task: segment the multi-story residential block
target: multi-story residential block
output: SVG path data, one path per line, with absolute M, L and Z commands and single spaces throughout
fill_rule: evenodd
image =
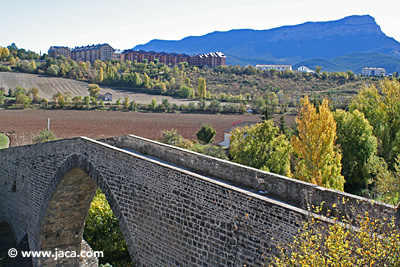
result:
M 269 70 L 274 69 L 278 71 L 283 71 L 287 69 L 290 70 L 292 70 L 292 66 L 290 65 L 276 65 L 270 64 L 272 65 L 256 65 L 256 68 L 260 70 Z
M 195 56 L 191 56 L 189 63 L 190 65 L 205 66 L 213 67 L 220 66 L 220 65 L 225 66 L 226 64 L 226 56 L 221 52 L 212 52 L 212 53 L 196 55 Z
M 118 49 L 114 51 L 112 59 L 117 60 L 122 60 L 122 51 L 119 49 Z
M 75 47 L 71 52 L 71 58 L 76 61 L 88 61 L 92 63 L 96 60 L 98 59 L 103 61 L 107 61 L 113 59 L 114 49 L 108 44 L 100 44 L 96 45 L 78 47 Z
M 156 59 L 161 63 L 174 66 L 182 62 L 186 62 L 191 65 L 215 67 L 221 65 L 226 65 L 226 56 L 221 52 L 215 52 L 207 54 L 196 55 L 190 56 L 186 54 L 169 53 L 163 52 L 145 51 L 141 50 L 139 51 L 131 49 L 122 52 L 121 60 L 125 60 L 141 62 L 145 59 L 150 62 Z
M 292 66 L 290 65 L 256 65 L 256 68 L 260 70 L 269 70 L 274 69 L 278 71 L 283 71 L 287 69 L 292 71 Z
M 48 55 L 53 58 L 56 58 L 58 56 L 63 56 L 67 58 L 71 58 L 71 52 L 70 48 L 61 46 L 51 46 L 48 51 Z
M 383 68 L 364 67 L 362 70 L 362 76 L 385 76 L 386 72 L 387 71 Z

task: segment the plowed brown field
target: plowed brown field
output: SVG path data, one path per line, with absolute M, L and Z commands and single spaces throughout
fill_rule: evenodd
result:
M 31 143 L 33 137 L 40 131 L 47 127 L 47 118 L 51 118 L 51 124 L 50 128 L 54 131 L 59 139 L 65 139 L 80 136 L 84 136 L 95 139 L 132 134 L 152 139 L 157 139 L 163 130 L 175 129 L 186 138 L 196 139 L 196 132 L 200 129 L 202 124 L 207 123 L 212 125 L 217 132 L 215 142 L 219 142 L 223 140 L 223 130 L 229 128 L 234 123 L 238 121 L 260 121 L 260 115 L 216 115 L 194 114 L 152 113 L 123 112 L 113 111 L 86 111 L 64 110 L 0 110 L 0 132 L 8 134 L 11 140 L 11 146 L 17 146 Z M 293 122 L 293 117 L 289 117 L 287 122 Z

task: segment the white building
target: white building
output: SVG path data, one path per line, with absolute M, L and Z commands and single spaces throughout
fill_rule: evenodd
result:
M 256 69 L 261 70 L 269 70 L 274 69 L 278 71 L 283 71 L 287 69 L 292 71 L 292 65 L 256 65 Z
M 241 122 L 223 131 L 224 133 L 224 141 L 221 142 L 217 145 L 224 147 L 230 147 L 230 139 L 232 135 L 231 132 L 235 129 L 241 127 L 249 126 L 249 127 L 254 125 L 258 123 L 254 122 L 251 122 L 245 121 L 246 122 Z
M 364 67 L 362 70 L 362 76 L 385 76 L 386 72 L 387 71 L 383 68 Z
M 315 71 L 314 71 L 309 68 L 305 66 L 302 66 L 297 69 L 299 71 L 297 72 L 310 73 L 315 73 Z

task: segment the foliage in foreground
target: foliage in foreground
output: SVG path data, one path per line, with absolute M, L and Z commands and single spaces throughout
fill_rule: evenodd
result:
M 118 224 L 118 220 L 113 213 L 103 193 L 98 189 L 90 207 L 87 218 L 85 223 L 84 238 L 94 251 L 104 251 L 104 257 L 98 259 L 101 264 L 109 263 L 114 266 L 133 266 L 128 252 L 124 238 Z
M 290 176 L 290 157 L 292 149 L 289 141 L 287 140 L 285 135 L 279 133 L 279 128 L 275 126 L 273 120 L 268 120 L 250 127 L 236 128 L 232 133 L 229 151 L 233 161 L 242 164 L 278 174 Z
M 358 215 L 357 220 L 358 228 L 348 228 L 337 222 L 328 225 L 313 218 L 305 223 L 298 236 L 295 236 L 293 243 L 278 246 L 278 255 L 273 258 L 268 266 L 297 266 L 301 267 L 322 266 L 340 267 L 355 266 L 400 266 L 400 234 L 394 223 L 394 219 L 377 219 L 366 212 L 364 217 Z
M 157 141 L 167 144 L 172 145 L 199 153 L 210 156 L 226 160 L 228 160 L 227 154 L 225 148 L 224 148 L 210 144 L 206 144 L 204 145 L 200 144 L 188 139 L 186 139 L 178 133 L 176 129 L 167 130 L 163 131 Z
M 48 142 L 57 140 L 57 138 L 54 132 L 50 130 L 49 131 L 45 130 L 42 131 L 41 130 L 37 136 L 33 138 L 33 142 L 34 144 Z

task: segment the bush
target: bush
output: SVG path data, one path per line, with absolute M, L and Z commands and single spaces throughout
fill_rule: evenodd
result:
M 304 224 L 298 236 L 295 236 L 294 242 L 284 245 L 278 246 L 278 255 L 273 258 L 269 266 L 374 266 L 400 266 L 400 234 L 394 222 L 394 218 L 390 219 L 385 218 L 381 219 L 366 212 L 364 216 L 358 216 L 356 220 L 351 222 L 352 225 L 357 225 L 357 228 L 348 226 L 350 222 L 346 220 L 342 221 L 347 224 L 347 226 L 335 220 L 331 224 L 312 218 Z
M 57 140 L 57 138 L 54 132 L 50 130 L 49 131 L 45 130 L 41 131 L 40 131 L 38 135 L 33 139 L 33 143 L 41 143 L 53 141 Z

